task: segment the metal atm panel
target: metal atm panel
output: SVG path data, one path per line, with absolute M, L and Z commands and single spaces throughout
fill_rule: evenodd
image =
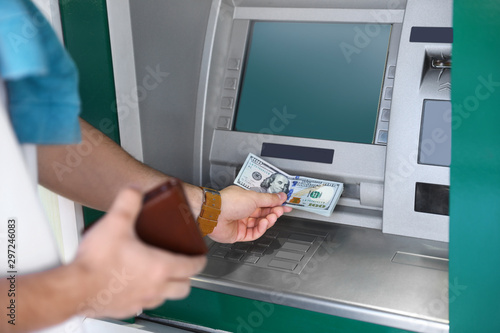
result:
M 450 26 L 452 22 L 431 18 L 414 22 L 433 5 L 408 1 L 406 7 L 389 10 L 377 9 L 355 11 L 345 8 L 329 12 L 326 8 L 308 10 L 303 15 L 295 8 L 280 9 L 272 8 L 235 7 L 233 11 L 226 9 L 223 22 L 231 22 L 232 26 L 225 26 L 224 41 L 214 40 L 225 46 L 219 55 L 214 48 L 212 55 L 220 66 L 211 71 L 207 86 L 208 103 L 205 113 L 212 130 L 205 129 L 211 136 L 209 150 L 201 152 L 201 178 L 218 188 L 231 184 L 246 156 L 250 152 L 260 155 L 262 145 L 267 143 L 331 149 L 335 151 L 334 163 L 330 165 L 270 157 L 265 157 L 268 161 L 291 173 L 342 181 L 352 190 L 340 200 L 333 217 L 322 219 L 296 211 L 284 218 L 265 236 L 252 243 L 231 245 L 211 244 L 209 266 L 193 283 L 197 287 L 244 297 L 400 328 L 433 332 L 447 331 L 448 315 L 446 306 L 436 309 L 431 306 L 447 287 L 447 243 L 447 230 L 421 227 L 441 219 L 441 225 L 447 225 L 447 216 L 417 212 L 399 205 L 405 200 L 415 201 L 415 189 L 402 191 L 387 179 L 387 173 L 393 170 L 395 163 L 389 152 L 414 140 L 419 141 L 423 99 L 450 99 L 445 91 L 439 91 L 440 95 L 430 94 L 411 105 L 418 122 L 408 118 L 409 108 L 400 103 L 408 103 L 411 86 L 404 73 L 411 69 L 418 93 L 426 92 L 434 74 L 424 72 L 429 53 L 438 53 L 442 61 L 450 51 L 450 43 L 441 45 L 409 42 L 409 34 L 413 25 Z M 282 136 L 266 127 L 259 133 L 235 131 L 239 100 L 244 80 L 245 62 L 248 57 L 253 22 L 359 22 L 376 24 L 389 23 L 392 27 L 380 96 L 373 142 L 368 144 Z M 447 167 L 426 165 L 430 170 L 424 181 L 434 184 L 447 184 Z M 451 3 L 435 5 L 435 10 L 451 17 Z M 415 55 L 407 50 L 411 47 L 419 49 L 421 66 L 415 66 Z M 404 129 L 392 123 L 393 116 L 406 124 Z M 411 225 L 412 231 L 399 231 L 395 226 Z M 424 180 L 404 179 L 413 186 Z M 418 216 L 410 221 L 401 221 L 404 216 Z M 445 79 L 449 74 L 444 70 L 440 78 Z M 415 135 L 408 128 L 419 129 Z M 411 162 L 418 168 L 418 161 Z
M 413 28 L 451 28 L 451 2 L 415 1 L 278 1 L 207 1 L 201 6 L 210 11 L 197 16 L 207 24 L 203 38 L 196 38 L 198 45 L 203 40 L 203 51 L 193 62 L 198 68 L 189 74 L 197 78 L 196 109 L 183 111 L 182 117 L 194 119 L 191 130 L 178 134 L 177 142 L 188 145 L 183 154 L 193 152 L 192 179 L 186 174 L 182 178 L 200 185 L 221 188 L 231 184 L 248 153 L 260 154 L 264 143 L 327 149 L 335 151 L 332 164 L 271 157 L 264 158 L 289 173 L 340 181 L 346 183 L 346 190 L 331 218 L 321 218 L 298 211 L 284 217 L 260 239 L 250 243 L 227 245 L 210 242 L 209 263 L 204 272 L 193 279 L 193 287 L 401 329 L 428 332 L 448 332 L 448 302 L 441 296 L 448 290 L 447 245 L 448 217 L 445 212 L 415 205 L 417 196 L 424 203 L 449 184 L 449 167 L 422 159 L 422 142 L 427 142 L 422 125 L 434 109 L 447 114 L 436 102 L 449 102 L 449 86 L 443 85 L 449 76 L 449 70 L 435 67 L 446 65 L 451 55 L 450 42 L 410 41 Z M 255 22 L 390 25 L 391 30 L 371 144 L 277 135 L 269 124 L 261 134 L 236 131 L 234 127 L 250 42 L 252 27 Z M 146 106 L 168 104 L 175 115 L 175 101 L 165 101 L 160 90 L 149 96 L 141 111 L 147 113 L 148 122 L 166 118 L 164 114 L 157 117 Z M 161 150 L 151 146 L 144 151 L 158 152 L 149 159 L 168 172 L 169 144 Z M 163 122 L 165 130 L 155 132 L 155 142 L 169 142 L 169 127 L 179 127 L 176 123 Z M 398 178 L 393 173 L 400 174 L 402 156 L 414 172 Z M 179 37 L 171 39 L 175 45 L 189 51 L 191 43 Z M 178 20 L 167 25 L 172 29 L 180 29 L 189 23 Z M 134 31 L 134 39 L 145 38 L 145 28 Z M 363 42 L 348 41 L 362 53 Z M 141 60 L 134 67 L 144 70 L 148 60 Z M 167 47 L 163 45 L 166 63 L 170 57 Z M 143 3 L 136 2 L 134 8 L 138 12 Z M 194 98 L 191 91 L 180 96 Z M 145 52 L 136 47 L 134 53 Z M 283 105 L 278 105 L 277 112 L 282 111 Z M 172 1 L 176 7 L 182 2 Z

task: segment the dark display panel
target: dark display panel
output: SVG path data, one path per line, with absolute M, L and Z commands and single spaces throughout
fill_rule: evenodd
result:
M 373 141 L 384 74 L 391 28 L 390 24 L 312 23 L 256 22 L 252 26 L 234 130 L 257 133 L 271 128 L 272 134 L 299 137 L 371 144 Z
M 452 106 L 450 101 L 438 100 L 424 100 L 422 118 L 419 146 L 419 152 L 418 163 L 423 164 L 450 167 L 451 159 L 451 108 Z

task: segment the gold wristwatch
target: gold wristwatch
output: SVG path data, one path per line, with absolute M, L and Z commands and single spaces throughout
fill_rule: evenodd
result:
M 200 187 L 203 191 L 203 196 L 204 200 L 202 205 L 200 214 L 197 220 L 199 225 L 200 230 L 203 236 L 211 233 L 217 225 L 218 219 L 221 212 L 221 198 L 220 193 L 216 190 L 204 187 Z

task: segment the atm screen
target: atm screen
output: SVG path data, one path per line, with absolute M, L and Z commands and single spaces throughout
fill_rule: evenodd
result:
M 243 79 L 240 92 L 234 129 L 238 131 L 320 139 L 369 144 L 373 144 L 391 29 L 391 24 L 317 23 L 255 22 L 252 26 L 248 44 Z

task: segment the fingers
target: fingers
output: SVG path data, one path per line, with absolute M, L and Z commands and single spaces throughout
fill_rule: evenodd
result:
M 273 193 L 275 194 L 266 193 L 259 193 L 256 197 L 255 201 L 258 207 L 273 207 L 282 205 L 285 202 L 286 198 L 286 194 L 282 192 L 278 193 Z
M 205 266 L 207 261 L 205 256 L 190 256 L 170 253 L 166 253 L 158 249 L 159 257 L 155 260 L 160 263 L 169 269 L 167 274 L 169 279 L 186 279 L 190 277 L 200 273 Z
M 278 217 L 282 216 L 285 212 L 289 212 L 292 211 L 292 208 L 288 206 L 275 206 L 277 207 L 258 208 L 249 216 L 254 218 L 265 217 L 273 213 L 277 215 L 277 217 Z
M 149 284 L 151 288 L 145 295 L 149 295 L 149 297 L 143 300 L 142 306 L 146 308 L 156 307 L 167 299 L 172 299 L 172 300 L 185 298 L 190 293 L 190 277 L 200 273 L 206 264 L 206 256 L 190 256 L 168 253 L 158 250 L 157 253 L 154 253 L 152 258 L 156 267 L 152 268 L 149 275 L 151 279 Z
M 266 197 L 269 201 L 266 203 L 277 203 L 277 205 L 269 207 L 263 206 L 265 207 L 258 208 L 253 212 L 247 220 L 246 225 L 242 226 L 245 229 L 238 233 L 244 237 L 238 241 L 249 241 L 254 240 L 260 237 L 270 228 L 275 224 L 279 217 L 280 217 L 286 212 L 292 211 L 292 208 L 287 206 L 282 206 L 282 204 L 286 199 L 286 195 L 282 192 L 277 194 L 259 194 L 259 197 Z M 259 202 L 259 203 L 266 202 L 265 200 Z
M 119 192 L 110 209 L 107 215 L 112 215 L 117 217 L 115 220 L 119 221 L 119 223 L 127 222 L 130 224 L 134 224 L 142 206 L 142 193 L 136 190 L 131 188 L 127 188 Z
M 153 297 L 153 298 L 143 301 L 142 307 L 148 309 L 156 308 L 167 300 L 177 300 L 185 298 L 189 295 L 191 289 L 190 280 L 185 278 L 184 280 L 170 281 L 165 285 L 164 290 Z
M 189 279 L 185 279 L 185 280 L 174 281 L 170 281 L 167 286 L 165 290 L 163 295 L 164 299 L 172 299 L 170 300 L 182 299 L 188 296 L 191 288 Z
M 241 223 L 240 227 L 241 229 L 239 234 L 244 236 L 240 239 L 237 241 L 251 241 L 260 238 L 269 228 L 273 227 L 277 220 L 280 215 L 272 213 L 264 217 L 260 218 L 248 218 L 246 225 Z
M 277 207 L 273 207 L 271 210 L 271 212 L 277 215 L 278 215 L 278 217 L 282 215 L 287 212 L 291 212 L 293 210 L 292 207 L 286 206 L 279 206 Z

